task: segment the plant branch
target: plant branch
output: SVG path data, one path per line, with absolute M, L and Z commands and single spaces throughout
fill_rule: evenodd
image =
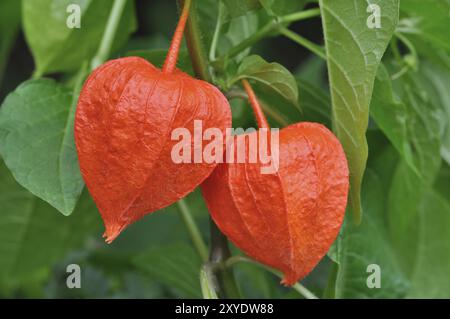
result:
M 276 20 L 272 20 L 252 35 L 238 44 L 234 47 L 229 50 L 226 54 L 220 57 L 216 61 L 216 65 L 229 59 L 234 57 L 244 50 L 250 47 L 259 41 L 267 36 L 272 33 L 278 34 L 280 31 L 280 27 L 287 24 L 288 25 L 294 22 L 318 16 L 320 16 L 320 9 L 310 9 L 308 10 L 302 11 L 284 16 Z
M 201 233 L 196 224 L 193 218 L 189 208 L 184 199 L 180 199 L 177 203 L 179 210 L 180 215 L 188 231 L 195 248 L 196 248 L 197 252 L 204 263 L 208 260 L 208 249 L 202 238 Z
M 271 273 L 275 275 L 281 279 L 283 278 L 283 274 L 280 272 L 274 269 L 264 265 L 244 256 L 233 256 L 228 259 L 225 263 L 226 267 L 231 267 L 236 264 L 240 262 L 250 263 L 258 266 L 261 267 Z M 292 289 L 296 290 L 299 293 L 307 299 L 318 299 L 318 297 L 316 296 L 304 286 L 297 282 L 297 283 L 292 286 Z
M 127 0 L 115 0 L 112 7 L 100 45 L 97 53 L 92 60 L 91 65 L 91 69 L 94 69 L 103 63 L 109 56 L 114 39 L 117 29 Z
M 224 7 L 223 9 L 224 4 L 220 1 L 219 0 L 218 9 L 218 15 L 213 37 L 211 44 L 209 53 L 209 57 L 210 61 L 211 61 L 215 60 L 216 56 L 216 52 L 220 33 L 223 16 Z
M 292 31 L 286 28 L 280 28 L 280 33 L 298 44 L 308 49 L 315 54 L 321 58 L 325 60 L 326 60 L 326 54 L 323 48 L 322 47 Z
M 286 15 L 280 18 L 281 23 L 290 23 L 307 19 L 319 16 L 321 15 L 319 7 L 314 9 L 311 9 L 298 12 L 291 14 Z

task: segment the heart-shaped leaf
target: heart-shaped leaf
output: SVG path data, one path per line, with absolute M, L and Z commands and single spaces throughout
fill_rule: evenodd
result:
M 75 206 L 84 184 L 80 175 L 73 137 L 73 119 L 77 95 L 74 96 L 71 90 L 49 79 L 38 79 L 28 81 L 22 84 L 5 99 L 0 110 L 0 151 L 8 167 L 17 181 L 31 192 L 52 205 L 65 215 L 70 215 Z

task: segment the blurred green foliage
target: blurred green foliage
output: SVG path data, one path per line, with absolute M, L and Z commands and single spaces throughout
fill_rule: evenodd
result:
M 387 12 L 383 21 L 390 29 L 381 37 L 361 31 L 365 20 L 366 0 L 322 0 L 322 13 L 327 21 L 318 17 L 290 24 L 290 29 L 320 45 L 328 44 L 328 61 L 324 61 L 293 41 L 272 32 L 259 42 L 254 43 L 216 72 L 218 85 L 244 75 L 266 84 L 275 84 L 275 90 L 269 90 L 263 85 L 254 85 L 272 127 L 281 127 L 300 121 L 317 121 L 344 134 L 357 134 L 361 143 L 352 148 L 357 161 L 364 162 L 364 138 L 368 139 L 368 159 L 361 190 L 363 214 L 361 225 L 355 225 L 349 210 L 341 233 L 329 253 L 302 284 L 320 297 L 359 298 L 450 298 L 450 94 L 450 51 L 448 39 L 450 0 L 404 0 L 396 10 L 396 1 L 375 1 Z M 6 164 L 0 158 L 0 296 L 24 298 L 170 298 L 201 297 L 199 276 L 201 264 L 175 205 L 149 215 L 131 226 L 110 246 L 102 242 L 100 217 L 87 191 L 71 195 L 74 204 L 63 215 L 46 202 L 58 207 L 41 186 L 53 169 L 52 162 L 42 164 L 59 143 L 39 144 L 28 113 L 26 107 L 33 104 L 36 119 L 61 108 L 65 116 L 52 120 L 54 134 L 61 134 L 61 123 L 70 123 L 70 99 L 77 94 L 73 89 L 78 69 L 93 56 L 101 37 L 112 2 L 104 0 L 79 1 L 83 6 L 82 29 L 68 30 L 65 25 L 67 0 L 22 0 L 2 0 L 0 6 L 0 150 Z M 220 3 L 223 7 L 217 46 L 213 56 L 220 57 L 273 20 L 306 8 L 317 8 L 317 1 L 262 0 L 258 1 L 196 0 L 204 45 L 209 50 L 216 30 Z M 137 54 L 161 66 L 177 19 L 176 1 L 128 1 L 111 58 Z M 256 265 L 237 264 L 235 270 L 242 295 L 251 298 L 302 298 L 300 294 L 279 284 L 280 280 Z M 234 127 L 255 126 L 253 115 L 237 85 L 233 85 L 234 94 L 231 100 Z M 197 189 L 185 199 L 204 238 L 208 242 L 208 213 L 200 193 Z M 82 268 L 82 288 L 68 290 L 66 267 L 74 262 Z M 366 284 L 368 264 L 378 264 L 383 272 L 381 289 L 369 289 Z M 25 81 L 52 84 L 51 88 L 43 87 L 20 100 L 16 88 Z M 61 100 L 52 100 L 40 109 L 36 101 L 48 90 L 66 92 Z M 187 50 L 183 47 L 178 66 L 186 72 L 193 73 Z M 25 168 L 41 170 L 40 179 L 28 178 Z M 19 147 L 30 147 L 26 158 L 13 152 Z M 54 80 L 30 80 L 33 74 L 44 74 Z M 349 6 L 365 13 L 360 16 L 350 14 L 345 10 Z M 365 108 L 355 118 L 351 111 L 358 105 Z M 12 129 L 19 131 L 14 140 L 7 136 Z M 69 157 L 66 163 L 76 168 L 78 164 Z M 256 71 L 248 68 L 249 61 L 257 65 Z M 278 76 L 263 74 L 268 69 Z M 232 247 L 233 254 L 240 254 L 239 249 Z M 364 123 L 368 118 L 368 132 Z

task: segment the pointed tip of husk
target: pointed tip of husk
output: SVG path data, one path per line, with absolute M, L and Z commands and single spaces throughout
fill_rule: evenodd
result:
M 294 285 L 299 279 L 294 273 L 290 272 L 291 273 L 284 273 L 284 276 L 282 280 L 281 279 L 281 284 L 287 287 L 290 287 Z
M 107 244 L 111 244 L 119 235 L 125 227 L 124 225 L 120 226 L 122 225 L 113 224 L 115 225 L 106 225 L 106 229 L 102 237 L 105 238 L 105 241 Z

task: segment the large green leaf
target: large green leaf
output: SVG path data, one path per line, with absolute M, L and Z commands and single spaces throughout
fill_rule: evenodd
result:
M 159 246 L 138 255 L 134 260 L 134 264 L 146 274 L 150 276 L 155 280 L 164 284 L 169 288 L 174 290 L 184 297 L 197 298 L 201 298 L 200 275 L 201 260 L 191 247 L 186 244 L 172 244 L 174 245 Z
M 73 120 L 77 95 L 67 88 L 49 79 L 37 79 L 25 82 L 7 96 L 0 110 L 0 151 L 8 167 L 12 172 L 17 181 L 31 192 L 49 203 L 65 215 L 70 215 L 74 208 L 84 185 L 80 174 L 73 136 Z
M 427 62 L 421 62 L 420 69 L 420 85 L 427 93 L 432 104 L 439 108 L 442 113 L 436 116 L 441 120 L 442 137 L 441 142 L 441 156 L 450 166 L 450 91 L 447 86 L 450 82 L 450 71 Z
M 20 23 L 20 1 L 2 1 L 0 4 L 0 84 L 2 79 L 7 59 L 9 55 L 10 50 L 18 30 Z
M 343 145 L 349 162 L 351 183 L 350 198 L 353 211 L 357 220 L 361 218 L 360 190 L 367 159 L 367 144 L 365 135 L 368 124 L 369 108 L 374 81 L 378 66 L 398 22 L 399 0 L 376 0 L 372 1 L 358 0 L 319 0 L 321 9 L 327 56 L 329 78 L 333 108 L 334 129 Z M 367 26 L 368 15 L 367 8 L 369 3 L 379 5 L 382 11 L 381 22 L 383 27 L 371 29 Z
M 397 93 L 405 104 L 407 112 L 406 116 L 408 128 L 408 136 L 413 152 L 415 168 L 417 166 L 418 173 L 412 170 L 403 159 L 399 164 L 393 176 L 388 198 L 388 218 L 391 237 L 394 241 L 399 254 L 402 255 L 402 265 L 407 273 L 410 274 L 416 255 L 419 228 L 417 207 L 428 188 L 430 188 L 438 173 L 441 165 L 440 148 L 440 143 L 442 128 L 442 111 L 436 106 L 432 102 L 413 75 L 408 75 L 403 78 L 402 85 L 397 88 Z
M 409 294 L 410 298 L 450 298 L 450 254 L 447 253 L 450 251 L 450 203 L 433 191 L 428 191 L 419 207 L 419 225 L 420 235 L 416 262 L 412 278 L 412 288 Z
M 113 1 L 107 0 L 24 0 L 22 10 L 25 35 L 34 57 L 36 65 L 36 74 L 42 74 L 52 72 L 76 70 L 86 60 L 90 60 L 96 52 L 105 29 Z M 116 49 L 127 40 L 129 34 L 135 30 L 136 26 L 133 1 L 128 0 L 122 16 L 115 36 L 113 49 Z M 65 24 L 70 13 L 65 12 L 70 4 L 80 5 L 81 13 L 81 28 L 70 28 Z
M 296 81 L 293 75 L 284 67 L 278 63 L 269 63 L 259 56 L 255 55 L 252 55 L 245 58 L 240 65 L 238 70 L 236 79 L 232 82 L 245 78 L 254 80 L 277 92 L 280 95 L 295 105 L 297 105 L 298 97 L 298 89 Z
M 261 8 L 261 4 L 260 4 L 259 0 L 222 0 L 227 8 L 232 17 L 237 17 L 246 14 L 247 12 L 256 10 Z
M 221 27 L 222 33 L 219 39 L 218 51 L 219 55 L 227 53 L 230 49 L 237 45 L 249 37 L 253 34 L 258 30 L 258 15 L 254 12 L 250 11 L 243 15 L 229 19 L 229 21 L 225 20 L 225 23 Z M 243 60 L 241 59 L 250 53 L 250 48 L 240 53 L 237 57 L 238 60 Z
M 427 50 L 432 50 L 436 48 L 441 48 L 450 53 L 450 43 L 448 37 L 448 32 L 450 25 L 449 13 L 450 9 L 450 0 L 408 0 L 401 3 L 401 12 L 406 14 L 399 25 L 398 31 L 411 35 L 413 37 L 418 37 L 432 45 Z
M 338 274 L 336 280 L 336 298 L 401 298 L 407 293 L 408 282 L 400 268 L 388 234 L 384 219 L 385 201 L 379 200 L 385 197 L 385 190 L 380 178 L 375 171 L 368 169 L 366 175 L 362 192 L 362 202 L 365 214 L 363 223 L 357 227 L 348 217 L 344 225 L 337 246 L 336 258 L 338 263 Z M 371 263 L 379 266 L 381 270 L 381 289 L 371 289 L 367 286 L 366 281 L 369 275 L 367 268 Z
M 414 159 L 408 128 L 413 126 L 415 122 L 414 118 L 408 118 L 407 106 L 394 94 L 390 77 L 384 66 L 380 66 L 376 78 L 374 87 L 373 96 L 370 107 L 370 113 L 373 118 L 381 129 L 412 169 L 417 170 Z
M 303 121 L 307 121 L 318 122 L 325 125 L 331 129 L 331 103 L 330 98 L 325 91 L 322 90 L 309 83 L 308 81 L 297 79 L 298 86 L 299 90 L 299 104 L 303 114 L 302 119 Z
M 51 266 L 71 250 L 85 243 L 89 235 L 97 233 L 99 229 L 100 219 L 94 204 L 87 193 L 82 196 L 73 215 L 69 217 L 62 216 L 46 203 L 37 198 L 16 183 L 4 164 L 0 160 L 0 276 L 0 285 L 10 287 L 22 286 L 49 272 Z
M 398 154 L 384 142 L 370 138 L 371 153 L 362 192 L 362 198 L 365 216 L 362 224 L 358 227 L 346 220 L 331 256 L 339 264 L 335 287 L 337 297 L 360 298 L 374 297 L 385 298 L 411 297 L 416 298 L 448 298 L 450 294 L 449 286 L 450 260 L 445 252 L 449 250 L 450 234 L 450 208 L 449 201 L 443 198 L 444 194 L 448 195 L 448 186 L 450 179 L 448 167 L 440 171 L 439 182 L 433 186 L 411 182 L 411 176 L 418 177 L 403 160 L 396 166 Z M 393 203 L 382 199 L 387 197 L 386 193 L 396 191 L 395 201 L 406 204 L 411 201 L 415 203 L 406 207 L 411 210 L 406 212 L 406 216 L 414 216 L 409 222 L 407 232 L 403 231 L 404 239 L 402 247 L 398 248 L 398 238 L 393 237 L 392 228 L 403 228 L 397 224 L 392 225 L 390 207 Z M 366 285 L 367 276 L 366 267 L 373 263 L 379 265 L 381 272 L 381 289 L 369 289 Z M 403 189 L 392 185 L 392 175 L 401 176 L 405 181 Z M 397 210 L 397 214 L 403 213 Z
M 297 0 L 293 1 L 291 0 L 259 0 L 261 4 L 268 13 L 273 16 L 280 16 L 295 12 L 300 11 L 305 4 L 312 0 Z

